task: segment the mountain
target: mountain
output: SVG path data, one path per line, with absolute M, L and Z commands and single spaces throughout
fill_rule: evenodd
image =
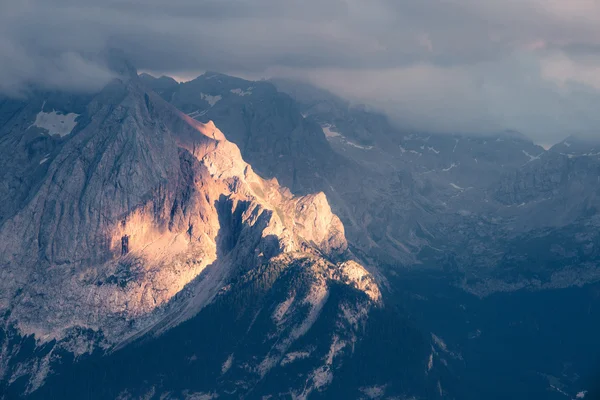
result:
M 169 95 L 163 97 L 191 117 L 202 122 L 212 120 L 226 132 L 236 132 L 227 137 L 238 145 L 244 158 L 263 176 L 275 178 L 294 193 L 301 194 L 323 191 L 332 202 L 335 213 L 339 215 L 354 246 L 369 247 L 372 240 L 363 226 L 369 223 L 366 207 L 380 202 L 379 193 L 393 190 L 386 178 L 376 171 L 367 170 L 353 160 L 334 151 L 324 134 L 320 124 L 303 117 L 297 103 L 288 95 L 278 91 L 274 85 L 265 81 L 253 82 L 208 71 L 194 80 L 171 87 Z M 153 89 L 161 85 L 157 79 L 145 76 L 145 83 Z
M 185 83 L 138 73 L 120 56 L 109 62 L 117 77 L 97 94 L 31 91 L 22 99 L 0 98 L 0 390 L 1 398 L 311 398 L 579 398 L 592 388 L 586 379 L 595 364 L 599 309 L 598 156 L 591 138 L 571 137 L 547 151 L 513 130 L 478 136 L 421 132 L 395 126 L 384 115 L 305 84 L 291 81 L 249 81 L 212 72 Z
M 517 132 L 509 131 L 483 135 L 439 134 L 403 129 L 389 123 L 383 115 L 349 103 L 302 83 L 276 80 L 275 85 L 295 98 L 303 115 L 321 124 L 332 148 L 368 168 L 409 177 L 405 196 L 389 196 L 379 204 L 403 204 L 408 212 L 388 214 L 377 225 L 385 227 L 400 244 L 412 243 L 406 250 L 415 257 L 406 261 L 400 259 L 384 272 L 400 301 L 425 329 L 443 336 L 448 347 L 465 358 L 461 378 L 470 391 L 488 399 L 520 398 L 529 399 L 594 398 L 600 350 L 592 333 L 598 331 L 600 264 L 598 225 L 599 141 L 592 137 L 572 136 L 547 151 Z M 401 225 L 411 228 L 404 232 L 389 227 Z M 373 211 L 380 205 L 376 203 L 368 206 Z
M 228 123 L 227 109 L 237 116 L 245 136 L 231 139 L 239 145 L 244 157 L 254 157 L 252 165 L 266 176 L 288 181 L 292 192 L 303 195 L 303 190 L 323 191 L 344 224 L 350 248 L 377 272 L 385 286 L 388 302 L 400 304 L 424 332 L 433 332 L 444 344 L 449 361 L 470 393 L 488 399 L 521 398 L 581 398 L 591 388 L 590 375 L 600 354 L 592 334 L 600 328 L 595 317 L 600 307 L 597 294 L 599 278 L 597 191 L 598 168 L 594 139 L 573 137 L 547 151 L 517 131 L 507 131 L 477 135 L 424 133 L 393 124 L 383 115 L 362 105 L 355 105 L 328 92 L 300 82 L 281 80 L 253 82 L 210 72 L 190 82 L 174 85 L 167 99 L 200 121 L 215 120 L 218 125 Z M 285 140 L 290 150 L 281 157 L 273 157 L 275 145 Z M 295 156 L 320 153 L 321 161 Z M 242 117 L 249 109 L 260 121 Z M 324 161 L 334 159 L 336 168 L 325 168 Z M 257 149 L 250 143 L 268 137 Z M 292 169 L 287 167 L 289 156 L 296 157 Z M 316 140 L 291 140 L 298 135 Z M 567 329 L 579 324 L 582 329 Z M 281 125 L 282 120 L 296 122 Z
M 457 284 L 480 295 L 521 288 L 562 287 L 598 279 L 594 262 L 574 264 L 567 251 L 552 251 L 545 256 L 554 258 L 553 265 L 567 268 L 529 268 L 530 249 L 559 242 L 573 230 L 586 225 L 589 232 L 571 244 L 589 246 L 596 241 L 594 220 L 586 221 L 595 208 L 596 192 L 593 185 L 595 160 L 575 161 L 572 154 L 563 156 L 543 149 L 518 132 L 508 131 L 478 136 L 438 134 L 403 130 L 390 123 L 386 117 L 362 106 L 355 106 L 323 90 L 301 83 L 285 80 L 252 82 L 209 72 L 192 81 L 180 84 L 172 83 L 167 100 L 200 121 L 214 120 L 219 125 L 232 124 L 232 129 L 245 134 L 231 138 L 260 173 L 287 183 L 294 193 L 303 194 L 308 187 L 312 191 L 323 191 L 344 223 L 351 247 L 380 267 L 397 270 L 396 265 L 455 270 Z M 569 181 L 560 187 L 552 188 L 559 172 Z M 576 174 L 567 172 L 569 163 L 581 163 Z M 146 77 L 146 83 L 154 88 L 161 85 L 156 78 Z M 529 246 L 522 246 L 527 237 L 537 239 Z M 546 201 L 548 190 L 552 191 L 552 200 Z M 566 201 L 574 204 L 561 208 Z M 582 195 L 573 196 L 574 190 Z
M 571 136 L 551 147 L 548 151 L 561 154 L 571 158 L 576 157 L 591 157 L 597 159 L 600 154 L 600 142 L 596 137 L 587 135 L 571 135 Z
M 454 398 L 455 384 L 443 352 L 429 334 L 416 328 L 398 306 L 386 303 L 377 274 L 370 273 L 349 247 L 341 220 L 333 213 L 324 192 L 295 195 L 273 178 L 263 179 L 246 160 L 267 156 L 287 162 L 261 163 L 260 170 L 277 172 L 298 191 L 312 189 L 309 166 L 325 168 L 338 160 L 355 167 L 331 150 L 318 125 L 295 117 L 294 101 L 265 84 L 256 88 L 225 87 L 232 99 L 247 97 L 246 91 L 264 92 L 270 106 L 239 104 L 213 110 L 225 123 L 193 120 L 195 100 L 216 107 L 224 98 L 193 86 L 187 91 L 173 80 L 139 77 L 131 66 L 119 59 L 114 67 L 119 76 L 98 93 L 86 95 L 58 92 L 33 92 L 23 99 L 0 99 L 0 158 L 3 195 L 0 207 L 0 304 L 2 323 L 0 330 L 0 398 L 211 398 L 316 397 L 375 398 L 386 397 Z M 257 138 L 247 125 L 258 127 L 265 137 Z M 296 128 L 276 141 L 281 128 Z M 166 96 L 186 114 L 164 100 Z M 149 79 L 160 95 L 147 86 Z
M 339 163 L 348 164 L 343 158 L 335 155 L 330 149 L 319 125 L 305 120 L 298 111 L 295 102 L 287 95 L 277 91 L 275 87 L 267 82 L 252 82 L 212 72 L 208 72 L 196 79 L 179 85 L 173 81 L 168 90 L 162 89 L 164 78 L 153 78 L 145 74 L 141 79 L 165 99 L 192 118 L 202 121 L 212 120 L 226 132 L 231 132 L 228 136 L 229 140 L 236 143 L 249 163 L 259 165 L 256 170 L 266 176 L 276 176 L 280 182 L 294 192 L 303 194 L 313 192 L 316 185 L 313 170 L 326 170 L 335 168 Z

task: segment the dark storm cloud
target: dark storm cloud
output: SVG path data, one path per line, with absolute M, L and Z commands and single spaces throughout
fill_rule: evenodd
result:
M 540 142 L 550 143 L 570 133 L 595 131 L 600 121 L 596 114 L 600 84 L 600 7 L 594 0 L 369 0 L 219 0 L 204 1 L 182 0 L 93 0 L 10 0 L 0 3 L 0 91 L 15 93 L 29 84 L 87 90 L 100 86 L 113 76 L 96 55 L 108 46 L 122 48 L 139 69 L 164 72 L 182 76 L 209 69 L 251 76 L 285 75 L 308 80 L 354 100 L 370 104 L 383 110 L 400 123 L 420 129 L 443 131 L 484 132 L 508 128 L 524 131 Z

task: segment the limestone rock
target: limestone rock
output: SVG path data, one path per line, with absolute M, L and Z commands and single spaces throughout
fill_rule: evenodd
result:
M 193 315 L 209 302 L 233 274 L 255 268 L 271 258 L 283 253 L 310 253 L 327 258 L 343 257 L 347 249 L 343 225 L 333 213 L 323 193 L 296 197 L 274 180 L 264 180 L 242 159 L 240 151 L 212 122 L 200 123 L 182 113 L 149 90 L 135 77 L 113 81 L 100 93 L 89 98 L 85 108 L 78 104 L 76 126 L 68 135 L 48 137 L 48 133 L 31 124 L 35 107 L 25 104 L 2 128 L 0 148 L 4 160 L 17 159 L 27 147 L 40 138 L 49 142 L 46 149 L 29 156 L 27 173 L 37 169 L 30 185 L 23 189 L 22 202 L 5 208 L 0 222 L 1 310 L 10 312 L 6 325 L 15 324 L 23 335 L 33 335 L 41 343 L 68 338 L 73 330 L 82 328 L 102 333 L 102 345 L 108 347 L 126 341 L 160 323 L 170 326 Z M 59 101 L 41 96 L 30 103 Z M 65 112 L 72 111 L 69 104 L 63 104 Z M 82 344 L 80 352 L 88 351 L 89 347 Z

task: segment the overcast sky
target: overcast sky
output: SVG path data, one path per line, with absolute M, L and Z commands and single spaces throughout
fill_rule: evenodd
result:
M 109 46 L 123 48 L 139 70 L 162 71 L 177 76 L 192 76 L 196 71 L 211 70 L 258 77 L 285 76 L 307 80 L 352 100 L 375 106 L 403 125 L 425 130 L 475 133 L 511 129 L 520 130 L 542 144 L 553 143 L 572 133 L 596 134 L 600 122 L 600 0 L 211 0 L 2 0 L 0 4 L 0 91 L 15 93 L 28 84 L 93 90 L 112 76 L 93 55 Z

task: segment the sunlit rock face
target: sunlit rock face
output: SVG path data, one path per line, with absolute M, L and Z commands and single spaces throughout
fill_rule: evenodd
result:
M 237 126 L 195 121 L 147 88 L 132 70 L 129 76 L 112 82 L 95 95 L 40 93 L 25 101 L 0 100 L 0 256 L 0 393 L 35 398 L 107 398 L 197 398 L 203 396 L 252 396 L 358 398 L 373 388 L 390 396 L 430 398 L 427 393 L 440 393 L 439 377 L 423 368 L 430 356 L 430 343 L 394 310 L 385 306 L 377 282 L 348 248 L 343 226 L 323 192 L 293 194 L 275 179 L 263 179 L 241 156 L 240 147 L 227 139 Z M 38 121 L 39 112 L 71 117 L 68 134 L 55 134 Z M 281 144 L 289 157 L 293 141 L 323 142 L 320 138 L 299 130 Z M 227 93 L 240 99 L 251 98 L 260 88 L 233 87 Z M 292 168 L 282 181 L 310 183 L 312 178 Z M 200 98 L 212 107 L 219 107 L 227 97 L 204 93 Z M 321 159 L 320 152 L 308 152 L 290 160 Z M 109 385 L 98 375 L 114 374 Z M 277 139 L 278 127 L 273 125 L 270 138 Z M 337 167 L 335 158 L 326 164 Z
M 111 346 L 151 327 L 167 315 L 176 322 L 188 318 L 209 302 L 234 271 L 251 269 L 278 254 L 300 252 L 338 259 L 348 252 L 343 225 L 332 212 L 323 193 L 295 198 L 275 180 L 262 180 L 241 157 L 239 149 L 211 122 L 202 124 L 174 109 L 133 78 L 115 81 L 88 101 L 70 135 L 49 137 L 35 126 L 35 106 L 26 104 L 11 118 L 25 123 L 6 123 L 2 129 L 2 157 L 11 157 L 15 143 L 24 148 L 35 140 L 51 141 L 43 150 L 30 156 L 27 183 L 22 202 L 9 209 L 5 205 L 0 223 L 1 282 L 0 307 L 11 312 L 7 324 L 15 323 L 22 335 L 33 334 L 39 342 L 64 339 L 74 329 L 83 328 L 102 333 L 101 345 Z

